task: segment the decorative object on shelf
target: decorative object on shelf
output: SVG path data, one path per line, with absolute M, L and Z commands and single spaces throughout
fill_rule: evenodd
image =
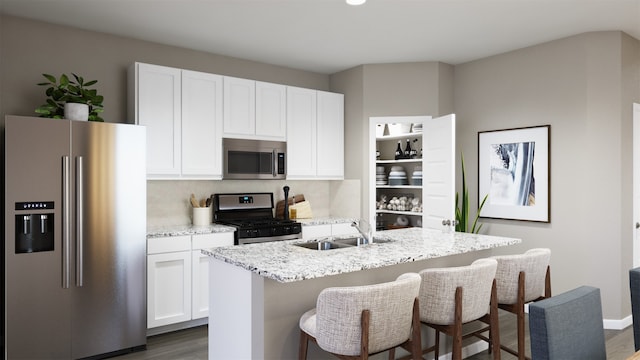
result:
M 422 184 L 422 167 L 420 166 L 416 166 L 412 174 L 412 185 L 419 186 L 423 185 Z
M 410 150 L 409 158 L 414 159 L 418 158 L 417 157 L 417 150 L 415 146 L 415 145 L 414 145 Z M 415 143 L 419 140 L 417 138 L 412 140 Z
M 380 137 L 384 136 L 386 128 L 386 124 L 376 124 L 376 137 Z
M 550 125 L 478 132 L 478 151 L 479 197 L 489 195 L 489 200 L 480 213 L 480 217 L 545 222 L 549 222 L 550 178 L 549 156 L 550 150 L 549 138 L 550 134 Z
M 411 129 L 413 133 L 422 133 L 423 125 L 422 123 L 415 123 L 413 124 Z
M 455 231 L 459 232 L 474 233 L 478 233 L 482 227 L 483 224 L 479 224 L 477 222 L 481 211 L 487 199 L 488 194 L 483 198 L 478 207 L 471 229 L 469 229 L 469 215 L 470 211 L 469 206 L 470 206 L 465 170 L 464 157 L 461 152 L 462 185 L 462 198 L 459 200 L 459 193 L 456 191 L 455 200 L 456 207 L 455 212 Z
M 418 197 L 412 197 L 414 196 L 409 194 L 404 196 L 393 196 L 387 203 L 387 199 L 386 195 L 381 195 L 380 200 L 376 205 L 379 210 L 400 211 L 415 212 L 417 213 L 422 211 L 422 206 Z
M 390 136 L 395 136 L 410 133 L 411 127 L 411 123 L 391 123 L 386 125 Z
M 103 122 L 104 120 L 99 116 L 103 111 L 103 96 L 97 94 L 97 90 L 89 88 L 97 83 L 97 80 L 85 81 L 83 77 L 77 75 L 72 73 L 74 79 L 70 79 L 68 75 L 62 74 L 58 80 L 55 76 L 47 74 L 42 74 L 49 82 L 38 83 L 39 86 L 48 86 L 46 93 L 47 96 L 46 103 L 35 109 L 36 113 L 40 114 L 40 117 L 46 117 L 60 119 L 65 118 L 75 120 L 85 120 Z
M 404 153 L 401 147 L 401 141 L 398 141 L 397 146 L 395 152 L 395 160 L 403 159 L 404 157 Z
M 388 184 L 387 180 L 387 176 L 385 174 L 385 170 L 384 166 L 377 166 L 376 169 L 376 185 L 386 185 Z
M 389 185 L 395 186 L 408 185 L 408 181 L 406 172 L 402 166 L 392 166 L 388 177 L 389 183 Z

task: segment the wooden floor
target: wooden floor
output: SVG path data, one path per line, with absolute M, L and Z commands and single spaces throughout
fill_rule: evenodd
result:
M 145 359 L 164 360 L 186 360 L 207 359 L 207 326 L 202 326 L 176 332 L 149 337 L 147 344 L 147 350 L 116 357 L 113 359 L 120 360 L 141 360 Z M 620 331 L 605 330 L 607 360 L 624 360 L 634 353 L 633 334 L 632 326 Z M 501 337 L 501 342 L 511 347 L 516 347 L 515 322 L 515 315 L 505 313 L 500 315 Z M 471 360 L 490 360 L 493 356 L 483 352 L 467 358 Z M 511 360 L 517 358 L 502 350 L 501 355 L 502 360 Z M 526 352 L 530 356 L 530 350 L 527 342 Z M 432 359 L 434 355 L 428 354 L 426 359 Z

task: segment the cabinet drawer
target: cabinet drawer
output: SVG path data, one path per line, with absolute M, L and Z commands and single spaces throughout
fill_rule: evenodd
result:
M 183 236 L 177 236 L 165 237 L 151 238 L 147 239 L 147 254 L 167 253 L 170 252 L 187 251 L 191 250 L 191 235 L 185 235 Z
M 193 250 L 205 249 L 210 248 L 223 246 L 234 245 L 234 232 L 226 232 L 224 233 L 207 234 L 197 235 L 193 235 L 192 246 Z

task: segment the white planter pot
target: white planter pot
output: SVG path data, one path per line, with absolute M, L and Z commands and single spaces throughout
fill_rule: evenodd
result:
M 87 104 L 73 103 L 65 103 L 64 110 L 64 115 L 66 119 L 75 120 L 87 121 L 89 114 L 89 107 Z

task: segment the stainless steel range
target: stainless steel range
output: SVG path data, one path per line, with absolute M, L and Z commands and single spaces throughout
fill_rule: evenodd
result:
M 295 221 L 287 219 L 276 219 L 273 215 L 274 204 L 273 193 L 235 193 L 231 194 L 214 194 L 214 222 L 230 226 L 236 227 L 235 240 L 236 245 L 285 240 L 298 239 L 302 237 L 302 231 L 301 224 Z

